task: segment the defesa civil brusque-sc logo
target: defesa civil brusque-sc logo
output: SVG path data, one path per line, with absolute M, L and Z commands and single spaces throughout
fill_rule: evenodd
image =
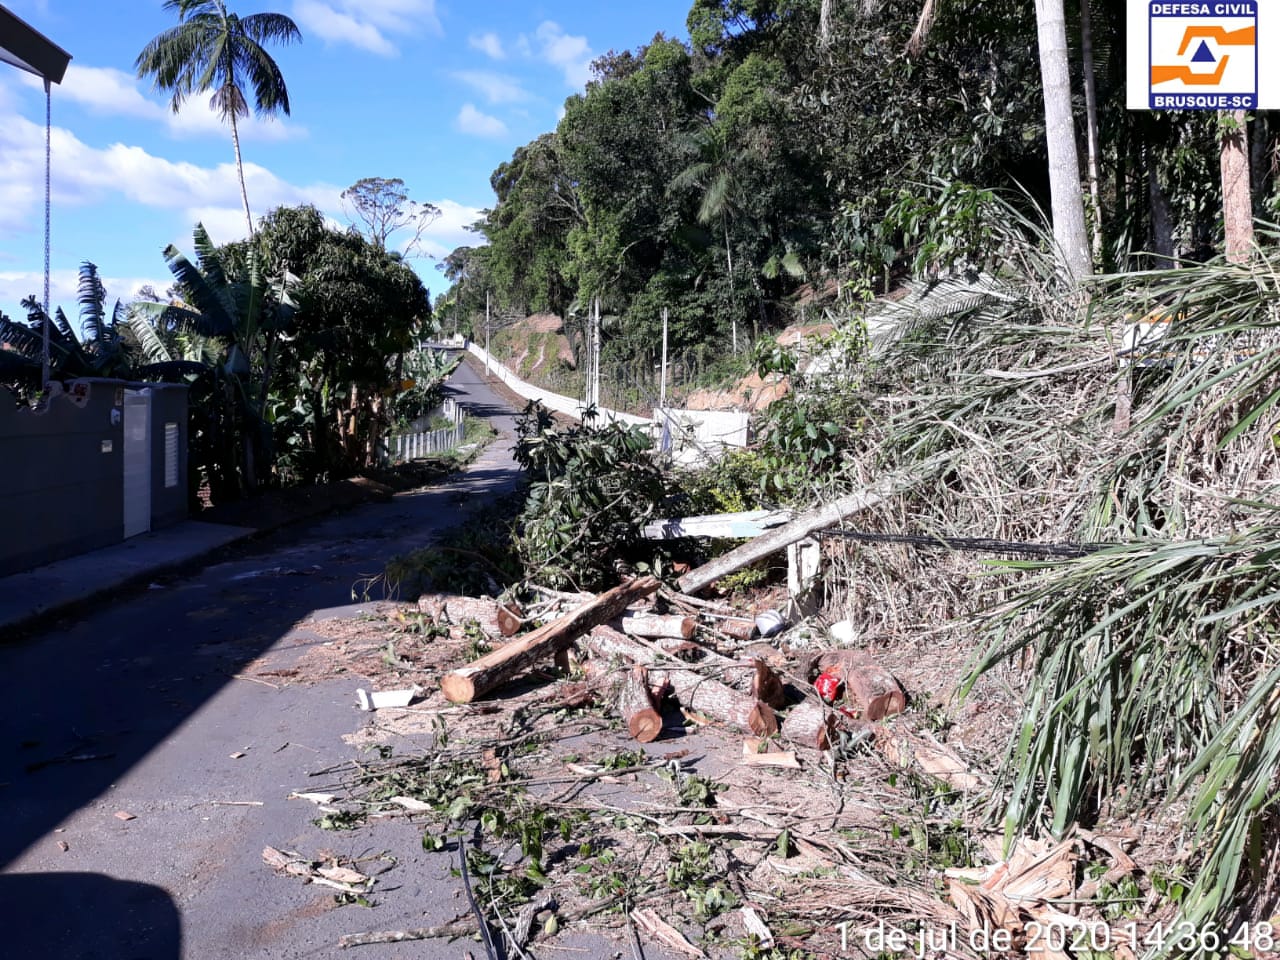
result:
M 1268 48 L 1273 62 L 1280 56 L 1280 35 L 1270 49 L 1266 45 L 1275 13 L 1259 0 L 1130 0 L 1128 22 L 1128 106 L 1132 109 L 1161 110 L 1252 110 L 1274 108 L 1280 98 L 1280 85 L 1275 82 L 1276 67 L 1265 61 Z

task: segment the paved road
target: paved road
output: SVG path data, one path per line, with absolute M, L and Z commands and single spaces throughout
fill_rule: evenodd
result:
M 388 556 L 425 545 L 438 531 L 517 482 L 510 455 L 512 419 L 506 406 L 465 363 L 451 382 L 461 401 L 504 433 L 465 475 L 437 488 L 409 493 L 252 544 L 190 578 L 161 582 L 14 647 L 0 648 L 0 676 L 5 677 L 0 734 L 0 917 L 5 920 L 3 956 L 85 960 L 325 957 L 339 954 L 334 944 L 342 933 L 444 922 L 459 911 L 457 881 L 449 877 L 447 857 L 421 853 L 415 827 L 391 823 L 350 833 L 321 832 L 311 824 L 315 809 L 286 795 L 306 783 L 306 774 L 354 754 L 339 738 L 362 726 L 351 680 L 279 689 L 232 678 L 247 661 L 309 641 L 298 623 L 321 610 L 336 616 L 359 615 L 350 602 L 353 582 L 380 571 Z M 260 861 L 267 844 L 310 852 L 327 848 L 348 856 L 394 848 L 402 863 L 387 877 L 399 885 L 374 910 L 335 906 L 331 891 L 273 875 Z M 359 949 L 358 958 L 459 957 L 464 946 L 431 942 Z

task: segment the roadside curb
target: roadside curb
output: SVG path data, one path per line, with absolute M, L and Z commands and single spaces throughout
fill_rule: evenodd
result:
M 373 502 L 390 502 L 397 491 L 390 486 L 361 476 L 311 489 L 312 494 L 322 490 L 339 495 L 299 501 L 270 513 L 254 525 L 234 524 L 221 520 L 194 518 L 123 542 L 0 578 L 0 642 L 13 642 L 103 600 L 142 590 L 156 579 L 199 570 L 223 552 L 295 525 Z

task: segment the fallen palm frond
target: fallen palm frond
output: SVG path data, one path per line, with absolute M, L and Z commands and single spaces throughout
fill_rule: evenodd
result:
M 1114 546 L 1071 561 L 1028 563 L 901 546 L 835 547 L 828 583 L 836 603 L 870 637 L 947 636 L 971 649 L 975 625 L 980 643 L 967 688 L 999 676 L 1023 692 L 1021 714 L 1005 750 L 1006 825 L 1010 834 L 1044 826 L 1060 837 L 1077 823 L 1145 815 L 1167 800 L 1199 847 L 1186 853 L 1193 880 L 1179 908 L 1195 924 L 1228 924 L 1242 903 L 1257 918 L 1270 891 L 1266 859 L 1276 833 L 1280 762 L 1280 633 L 1273 610 L 1280 597 L 1280 426 L 1280 230 L 1259 231 L 1264 247 L 1250 265 L 1211 263 L 1185 269 L 1103 278 L 1086 312 L 1073 309 L 1034 264 L 1049 242 L 1026 231 L 1027 243 L 985 274 L 914 287 L 902 301 L 867 321 L 874 349 L 854 393 L 862 432 L 847 461 L 847 482 L 860 484 L 947 451 L 951 466 L 943 476 L 858 518 L 860 531 Z

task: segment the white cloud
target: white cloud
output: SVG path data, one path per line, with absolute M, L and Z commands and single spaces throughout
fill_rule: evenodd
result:
M 421 247 L 427 255 L 438 259 L 445 256 L 458 246 L 480 244 L 484 240 L 466 228 L 480 219 L 482 212 L 480 208 L 464 205 L 448 199 L 433 201 L 441 211 L 441 215 L 424 233 L 421 240 Z
M 465 103 L 456 120 L 457 129 L 464 133 L 485 137 L 498 137 L 505 136 L 508 132 L 505 124 L 499 119 L 481 112 L 472 103 Z
M 497 60 L 504 60 L 506 55 L 500 38 L 492 31 L 479 34 L 472 34 L 468 40 L 469 46 L 484 53 L 492 59 Z
M 31 294 L 40 299 L 43 289 L 43 273 L 16 271 L 0 271 L 0 307 L 19 310 L 20 301 Z M 50 279 L 50 310 L 61 305 L 71 322 L 73 329 L 79 330 L 77 298 L 79 279 L 78 270 L 70 269 L 51 270 Z M 171 275 L 141 278 L 137 277 L 126 278 L 109 276 L 101 276 L 107 295 L 107 310 L 111 310 L 117 300 L 127 302 L 135 297 L 143 286 L 150 285 L 162 293 L 172 282 Z M 12 319 L 26 319 L 24 315 Z
M 306 33 L 310 31 L 329 43 L 347 43 L 381 56 L 396 56 L 399 51 L 387 35 L 415 33 L 420 27 L 439 36 L 443 31 L 435 9 L 435 0 L 295 0 L 292 13 Z
M 507 75 L 485 71 L 456 71 L 451 76 L 478 91 L 490 104 L 513 103 L 521 102 L 531 99 L 530 93 L 523 88 L 517 79 Z
M 539 58 L 563 71 L 567 85 L 582 89 L 591 78 L 590 63 L 595 58 L 585 37 L 566 34 L 557 22 L 548 20 L 541 23 L 535 32 Z
M 203 210 L 225 208 L 240 211 L 236 236 L 218 237 L 224 242 L 246 234 L 235 164 L 225 163 L 210 167 L 158 157 L 137 146 L 116 143 L 104 148 L 91 147 L 62 127 L 52 129 L 52 186 L 54 203 L 60 217 L 71 216 L 68 208 L 87 206 L 121 197 L 145 206 L 181 212 L 187 232 Z M 44 128 L 17 114 L 0 114 L 0 127 L 7 131 L 9 142 L 0 156 L 0 233 L 25 233 L 37 230 L 44 177 Z M 299 186 L 284 181 L 265 168 L 251 163 L 244 165 L 247 188 L 255 216 L 280 204 L 314 203 L 322 209 L 338 209 L 339 188 L 325 184 Z
M 68 68 L 64 81 L 53 93 L 55 112 L 60 100 L 65 98 L 103 114 L 139 117 L 163 124 L 171 134 L 178 136 L 214 134 L 220 137 L 228 136 L 228 128 L 209 106 L 207 97 L 202 94 L 189 99 L 175 115 L 167 100 L 160 102 L 150 99 L 139 90 L 137 77 L 119 69 L 78 65 L 73 63 Z M 302 129 L 274 119 L 252 116 L 238 122 L 238 131 L 243 139 L 280 140 L 306 134 Z M 42 86 L 38 78 L 23 73 L 22 83 L 36 89 Z

